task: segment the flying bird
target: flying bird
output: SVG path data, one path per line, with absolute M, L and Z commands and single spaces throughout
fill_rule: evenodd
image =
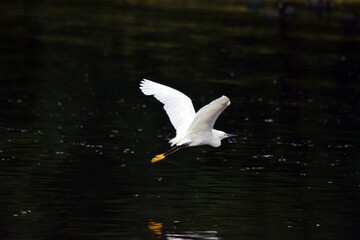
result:
M 228 134 L 219 130 L 213 129 L 216 120 L 226 107 L 230 105 L 229 97 L 223 96 L 211 102 L 203 107 L 197 112 L 195 112 L 191 99 L 189 97 L 177 90 L 161 84 L 145 79 L 143 79 L 140 84 L 141 91 L 146 95 L 152 95 L 159 101 L 164 104 L 164 108 L 170 120 L 176 131 L 176 136 L 172 139 L 169 142 L 173 148 L 163 154 L 159 154 L 154 157 L 151 162 L 153 163 L 162 160 L 167 156 L 176 152 L 186 147 L 191 147 L 203 145 L 209 145 L 213 147 L 220 147 L 222 139 L 235 136 L 235 134 Z

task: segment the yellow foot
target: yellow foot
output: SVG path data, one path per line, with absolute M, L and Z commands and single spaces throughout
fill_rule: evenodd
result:
M 151 161 L 153 163 L 154 163 L 161 160 L 165 158 L 164 154 L 158 154 L 160 155 L 156 155 Z

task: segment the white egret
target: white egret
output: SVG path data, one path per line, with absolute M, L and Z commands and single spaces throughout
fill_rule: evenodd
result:
M 179 91 L 161 84 L 145 79 L 140 84 L 141 91 L 146 95 L 152 95 L 159 101 L 164 104 L 164 108 L 170 120 L 176 131 L 176 136 L 168 142 L 174 147 L 162 154 L 158 154 L 152 159 L 152 163 L 162 160 L 167 156 L 183 148 L 204 145 L 209 145 L 213 147 L 220 147 L 222 139 L 237 135 L 233 134 L 228 134 L 222 131 L 213 129 L 216 120 L 226 107 L 230 105 L 229 97 L 223 96 L 202 107 L 196 114 L 191 99 Z

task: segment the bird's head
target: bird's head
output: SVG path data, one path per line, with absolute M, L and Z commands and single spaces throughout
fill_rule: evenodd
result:
M 216 135 L 220 140 L 231 137 L 235 137 L 238 135 L 234 134 L 229 134 L 222 131 L 217 130 L 213 132 L 216 134 Z

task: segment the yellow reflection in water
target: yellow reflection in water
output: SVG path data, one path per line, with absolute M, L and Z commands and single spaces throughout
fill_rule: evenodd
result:
M 148 229 L 152 230 L 157 236 L 159 236 L 163 233 L 162 232 L 163 223 L 159 222 L 156 222 L 151 219 L 149 221 Z

